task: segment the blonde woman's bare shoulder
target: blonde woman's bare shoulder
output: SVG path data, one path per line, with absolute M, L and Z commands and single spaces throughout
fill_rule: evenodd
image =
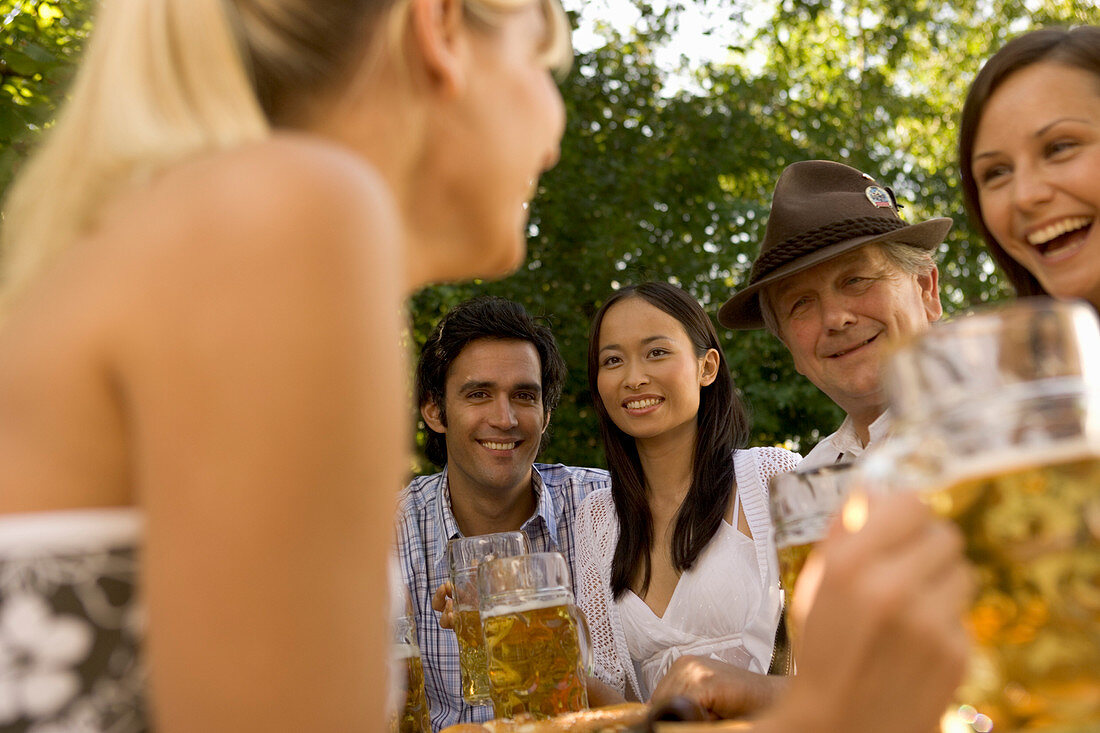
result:
M 390 279 L 403 282 L 404 266 L 397 209 L 381 176 L 363 159 L 332 145 L 302 137 L 285 136 L 177 164 L 144 185 L 120 195 L 104 213 L 93 246 L 118 272 L 117 282 L 142 283 L 141 293 L 149 293 L 149 283 L 194 287 L 198 293 L 205 287 L 245 287 L 256 280 L 266 287 L 281 278 L 299 278 L 341 270 L 369 277 L 372 272 L 385 272 Z M 339 286 L 339 277 L 330 286 Z
M 192 221 L 205 234 L 216 224 L 238 234 L 252 230 L 282 232 L 278 240 L 292 240 L 304 227 L 305 233 L 339 234 L 343 225 L 354 242 L 359 238 L 391 238 L 397 235 L 397 211 L 389 191 L 380 175 L 362 158 L 349 151 L 318 139 L 297 135 L 281 135 L 262 142 L 206 156 L 176 166 L 156 179 L 145 192 L 153 211 L 167 209 L 181 221 Z
M 19 420 L 21 406 L 39 431 L 16 443 L 24 471 L 9 456 L 0 461 L 28 490 L 26 501 L 5 504 L 17 508 L 128 503 L 127 455 L 116 402 L 122 384 L 132 410 L 140 387 L 148 394 L 192 402 L 219 380 L 237 393 L 261 381 L 253 364 L 268 364 L 286 371 L 267 375 L 268 393 L 318 374 L 316 382 L 336 383 L 323 369 L 347 359 L 348 374 L 369 367 L 387 391 L 402 393 L 397 352 L 371 356 L 370 347 L 399 340 L 404 289 L 400 228 L 384 184 L 365 163 L 341 151 L 307 141 L 277 140 L 176 165 L 151 181 L 114 197 L 91 234 L 60 253 L 23 293 L 0 329 L 1 415 Z M 51 467 L 52 498 L 45 499 L 40 465 L 26 465 L 41 454 L 45 465 L 72 467 L 71 476 L 59 477 Z M 287 355 L 325 355 L 313 373 Z M 167 432 L 176 436 L 202 432 L 185 427 Z M 157 415 L 178 414 L 172 407 Z
M 223 151 L 208 154 L 177 166 L 164 177 L 164 184 L 185 186 L 214 184 L 227 186 L 231 189 L 222 193 L 246 194 L 300 195 L 308 198 L 334 198 L 338 201 L 353 201 L 358 205 L 393 206 L 388 190 L 382 178 L 370 163 L 354 152 L 318 137 L 296 133 L 279 133 L 266 140 Z

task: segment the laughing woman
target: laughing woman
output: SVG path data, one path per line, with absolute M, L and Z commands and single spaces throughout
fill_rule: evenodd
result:
M 743 449 L 749 433 L 749 420 L 736 392 L 712 323 L 700 305 L 682 289 L 663 283 L 647 283 L 615 292 L 597 313 L 590 333 L 588 371 L 613 485 L 588 497 L 578 512 L 579 594 L 594 637 L 596 676 L 631 699 L 647 700 L 678 657 L 699 656 L 745 671 L 745 710 L 756 709 L 771 701 L 775 682 L 766 676 L 781 608 L 777 574 L 769 549 L 768 482 L 773 475 L 793 469 L 800 457 L 778 448 Z
M 986 244 L 1020 296 L 1045 294 L 1061 298 L 1083 298 L 1100 309 L 1100 134 L 1100 26 L 1083 26 L 1071 29 L 1050 28 L 1034 31 L 1011 40 L 986 63 L 972 84 L 963 111 L 960 138 L 960 170 L 967 207 Z

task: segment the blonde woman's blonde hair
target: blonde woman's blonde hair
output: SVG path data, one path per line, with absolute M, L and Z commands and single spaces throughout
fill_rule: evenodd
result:
M 538 0 L 547 22 L 547 32 L 542 51 L 542 61 L 560 75 L 564 75 L 571 66 L 573 55 L 570 24 L 558 0 Z M 464 5 L 467 17 L 489 27 L 497 27 L 506 14 L 527 7 L 531 4 L 531 0 L 466 0 Z
M 273 127 L 290 127 L 308 102 L 345 83 L 354 64 L 363 59 L 370 31 L 386 14 L 400 36 L 405 0 L 102 0 L 95 28 L 66 104 L 38 151 L 27 163 L 7 195 L 0 239 L 0 321 L 5 317 L 14 301 L 60 252 L 93 227 L 100 208 L 123 188 L 198 152 L 232 147 L 268 136 Z M 546 14 L 549 28 L 545 51 L 547 64 L 564 69 L 571 58 L 568 23 L 557 0 L 465 0 L 467 17 L 495 26 L 502 14 L 539 2 Z

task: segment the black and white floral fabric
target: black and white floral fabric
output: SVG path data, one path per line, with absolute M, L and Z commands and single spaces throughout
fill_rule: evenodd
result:
M 141 520 L 134 509 L 108 509 L 6 516 L 0 519 L 0 730 L 12 733 L 138 733 L 147 731 L 145 681 L 140 654 L 143 620 L 137 589 Z

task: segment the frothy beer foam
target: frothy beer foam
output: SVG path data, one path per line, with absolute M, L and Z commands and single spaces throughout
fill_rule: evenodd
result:
M 391 653 L 394 659 L 399 660 L 403 660 L 421 656 L 418 646 L 411 644 L 393 644 Z
M 504 602 L 482 610 L 481 614 L 483 619 L 489 617 L 528 612 L 536 610 L 572 604 L 571 594 L 565 592 L 546 598 L 540 598 L 525 600 L 521 602 Z

